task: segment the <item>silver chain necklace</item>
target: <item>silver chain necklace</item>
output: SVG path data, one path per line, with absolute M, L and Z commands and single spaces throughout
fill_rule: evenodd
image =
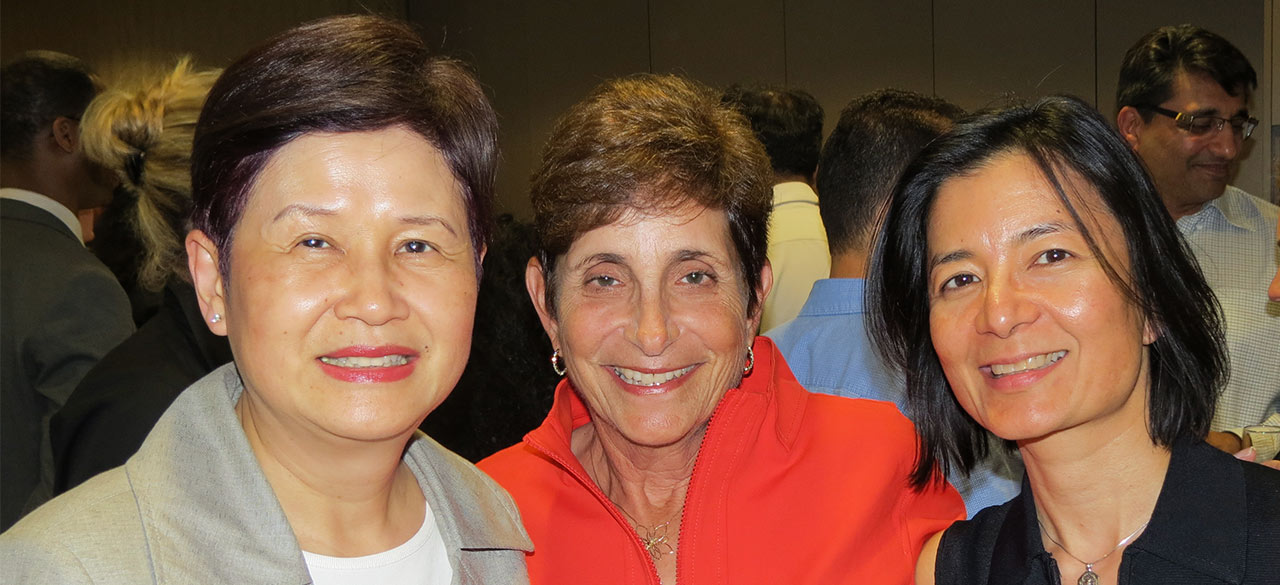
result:
M 1085 572 L 1077 579 L 1077 585 L 1100 585 L 1099 577 L 1091 568 L 1096 565 L 1127 544 L 1149 525 L 1150 519 L 1121 540 L 1107 553 L 1093 562 L 1085 562 L 1070 552 L 1063 544 L 1058 542 L 1045 528 L 1037 515 L 1037 522 L 1043 534 L 1069 556 L 1085 566 Z

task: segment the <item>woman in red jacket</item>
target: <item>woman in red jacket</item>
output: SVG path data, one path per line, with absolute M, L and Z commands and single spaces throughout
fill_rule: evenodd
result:
M 797 383 L 771 342 L 754 336 L 773 275 L 765 260 L 767 219 L 771 206 L 771 169 L 766 155 L 742 117 L 723 106 L 710 89 L 678 77 L 648 75 L 605 82 L 558 122 L 533 183 L 532 197 L 542 248 L 526 269 L 527 287 L 554 347 L 552 366 L 564 376 L 548 419 L 521 442 L 480 463 L 515 497 L 536 550 L 526 558 L 534 584 L 908 583 L 924 539 L 965 515 L 958 494 L 942 481 L 913 491 L 907 482 L 915 459 L 914 427 L 891 404 L 810 394 Z

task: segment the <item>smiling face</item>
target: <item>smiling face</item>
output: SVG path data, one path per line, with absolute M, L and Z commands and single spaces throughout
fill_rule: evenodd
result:
M 688 205 L 659 216 L 627 214 L 619 221 L 581 234 L 557 264 L 556 313 L 551 316 L 539 298 L 544 289 L 540 267 L 531 262 L 528 277 L 531 292 L 552 342 L 562 352 L 571 382 L 590 410 L 597 432 L 611 434 L 637 446 L 662 447 L 698 436 L 725 392 L 739 383 L 760 313 L 747 314 L 747 291 L 724 212 Z
M 1194 136 L 1177 126 L 1175 120 L 1163 115 L 1153 114 L 1149 122 L 1134 121 L 1132 132 L 1126 132 L 1126 137 L 1149 170 L 1161 197 L 1175 218 L 1198 211 L 1204 204 L 1222 195 L 1234 171 L 1244 138 L 1229 126 L 1203 136 Z M 1248 117 L 1246 93 L 1241 91 L 1232 97 L 1208 74 L 1183 71 L 1174 76 L 1172 97 L 1158 106 L 1177 112 L 1223 118 Z
M 1078 227 L 1036 165 L 1024 154 L 1003 154 L 971 174 L 943 182 L 929 216 L 928 237 L 931 338 L 947 378 L 961 406 L 983 426 L 1006 440 L 1030 440 L 1075 427 L 1109 421 L 1125 425 L 1146 425 L 1147 357 L 1146 344 L 1152 341 L 1137 310 L 1094 257 Z M 1078 188 L 1077 208 L 1089 224 L 1090 232 L 1119 272 L 1128 273 L 1123 235 L 1118 223 L 1105 211 L 1097 193 L 1069 175 L 1063 181 Z
M 368 441 L 407 436 L 454 386 L 467 360 L 477 289 L 476 266 L 461 192 L 440 152 L 416 133 L 397 127 L 373 132 L 304 135 L 277 150 L 253 184 L 230 247 L 230 277 L 205 286 L 196 274 L 208 315 L 217 312 L 224 318 L 210 327 L 228 336 L 246 388 L 240 406 L 252 409 L 256 426 L 283 429 Z M 187 248 L 192 248 L 202 235 L 194 231 Z

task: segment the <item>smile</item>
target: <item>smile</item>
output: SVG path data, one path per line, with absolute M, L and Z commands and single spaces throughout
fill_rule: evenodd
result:
M 1067 350 L 1059 350 L 1059 351 L 1038 355 L 1016 362 L 1008 364 L 992 364 L 990 367 L 993 377 L 997 378 L 1008 375 L 1045 368 L 1057 362 L 1067 354 Z
M 693 370 L 697 366 L 690 366 L 683 368 L 660 373 L 647 373 L 616 366 L 611 369 L 619 378 L 628 384 L 645 387 L 652 387 L 664 384 L 681 377 Z
M 353 356 L 349 357 L 336 357 L 322 356 L 318 359 L 325 364 L 337 367 L 361 369 L 368 368 L 380 368 L 402 366 L 409 363 L 410 357 L 406 355 L 393 355 L 374 357 Z

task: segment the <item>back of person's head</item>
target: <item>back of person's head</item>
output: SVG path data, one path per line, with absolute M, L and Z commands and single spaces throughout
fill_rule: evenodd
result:
M 201 230 L 218 246 L 221 273 L 229 274 L 229 245 L 255 179 L 272 155 L 291 140 L 310 133 L 372 132 L 399 126 L 418 134 L 441 153 L 460 188 L 468 215 L 468 228 L 479 276 L 480 254 L 490 237 L 497 155 L 497 119 L 485 93 L 468 67 L 456 60 L 433 54 L 409 24 L 381 16 L 335 16 L 303 24 L 273 37 L 229 66 L 211 89 L 197 125 L 192 154 L 193 228 Z
M 963 121 L 929 145 L 909 164 L 895 188 L 873 255 L 868 284 L 869 326 L 883 356 L 907 374 L 907 407 L 922 437 L 912 482 L 918 487 L 955 470 L 966 472 L 986 453 L 987 431 L 961 408 L 949 385 L 931 338 L 929 230 L 934 201 L 948 180 L 969 176 L 997 157 L 1011 153 L 1027 156 L 1040 170 L 1057 195 L 1092 254 L 1120 292 L 1134 305 L 1157 337 L 1148 347 L 1148 431 L 1154 444 L 1166 446 L 1181 438 L 1202 438 L 1209 430 L 1218 390 L 1227 377 L 1219 306 L 1190 250 L 1165 208 L 1141 162 L 1114 128 L 1091 105 L 1071 96 L 1050 96 L 1029 104 L 987 110 Z M 1122 232 L 1124 249 L 1104 251 L 1095 230 L 1098 215 L 1111 215 Z
M 169 73 L 131 90 L 114 89 L 99 95 L 85 111 L 82 126 L 83 147 L 88 158 L 117 174 L 130 206 L 122 211 L 125 227 L 140 245 L 141 258 L 135 258 L 138 283 L 144 290 L 159 291 L 170 278 L 189 279 L 183 243 L 187 216 L 191 207 L 190 155 L 196 123 L 206 96 L 219 74 L 217 70 L 195 71 L 189 58 L 183 58 Z
M 0 156 L 12 160 L 27 160 L 31 157 L 36 138 L 58 118 L 80 119 L 86 107 L 98 92 L 99 88 L 88 67 L 77 58 L 51 51 L 30 51 L 22 54 L 0 70 Z
M 1257 85 L 1257 74 L 1247 59 L 1237 48 L 1224 38 L 1203 28 L 1188 24 L 1157 28 L 1144 36 L 1126 52 L 1123 60 L 1117 89 L 1116 110 L 1127 106 L 1138 107 L 1145 121 L 1150 121 L 1153 112 L 1139 106 L 1157 106 L 1173 97 L 1173 82 L 1179 72 L 1204 74 L 1212 78 L 1232 97 L 1244 92 L 1246 100 Z
M 961 108 L 941 99 L 903 90 L 883 89 L 861 96 L 847 105 L 823 148 L 816 183 L 820 196 L 819 206 L 832 255 L 866 250 L 873 240 L 877 221 L 902 170 L 920 150 L 952 126 L 964 113 Z
M 747 117 L 754 133 L 764 146 L 776 175 L 796 175 L 811 179 L 818 164 L 824 116 L 823 108 L 813 96 L 803 90 L 777 87 L 747 87 L 735 85 L 727 89 L 722 97 L 722 102 L 733 106 Z

